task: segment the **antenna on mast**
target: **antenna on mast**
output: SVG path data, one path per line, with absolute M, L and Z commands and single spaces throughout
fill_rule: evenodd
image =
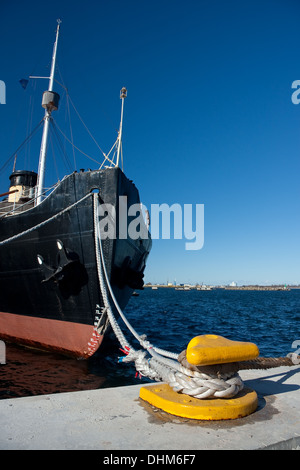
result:
M 121 116 L 120 127 L 118 137 L 118 144 L 117 155 L 116 166 L 119 167 L 119 160 L 121 147 L 122 137 L 123 116 L 124 104 L 124 100 L 127 96 L 127 89 L 124 87 L 123 87 L 120 92 L 120 98 L 122 101 L 121 112 Z
M 42 201 L 42 196 L 44 184 L 45 172 L 45 168 L 49 127 L 51 116 L 52 111 L 58 109 L 59 98 L 59 94 L 53 91 L 53 86 L 56 62 L 56 59 L 58 40 L 61 21 L 59 18 L 57 21 L 56 37 L 53 49 L 51 68 L 48 90 L 43 93 L 42 103 L 42 107 L 45 108 L 44 126 L 41 144 L 39 162 L 38 176 L 38 180 L 36 190 L 36 205 L 39 205 Z

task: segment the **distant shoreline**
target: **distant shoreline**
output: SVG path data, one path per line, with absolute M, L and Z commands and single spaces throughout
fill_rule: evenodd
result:
M 282 285 L 273 285 L 269 286 L 255 285 L 233 286 L 213 286 L 191 285 L 183 284 L 185 285 L 178 285 L 152 284 L 148 284 L 144 285 L 144 288 L 172 288 L 178 290 L 199 290 L 203 291 L 212 290 L 220 290 L 218 289 L 226 290 L 240 290 L 263 291 L 288 291 L 292 289 L 300 289 L 300 286 Z

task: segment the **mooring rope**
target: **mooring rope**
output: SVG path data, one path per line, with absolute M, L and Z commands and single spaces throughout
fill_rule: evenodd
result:
M 254 369 L 266 369 L 273 368 L 281 366 L 285 366 L 289 367 L 299 364 L 300 355 L 299 357 L 294 353 L 290 353 L 285 357 L 280 357 L 276 358 L 270 357 L 259 357 L 254 360 L 244 361 L 238 363 L 239 367 L 239 370 Z M 293 354 L 296 356 L 292 359 Z
M 179 354 L 155 347 L 148 341 L 146 335 L 139 335 L 128 321 L 118 304 L 109 281 L 103 253 L 101 235 L 99 225 L 99 199 L 96 193 L 88 193 L 82 198 L 46 220 L 28 229 L 0 242 L 0 246 L 9 243 L 38 229 L 62 215 L 89 197 L 93 194 L 94 234 L 97 270 L 99 283 L 104 305 L 101 313 L 106 313 L 112 328 L 125 354 L 120 360 L 124 362 L 134 362 L 137 373 L 153 380 L 167 382 L 173 390 L 201 399 L 212 397 L 233 397 L 245 386 L 237 372 L 244 369 L 265 369 L 282 365 L 289 366 L 295 365 L 295 354 L 290 353 L 286 358 L 260 358 L 250 361 L 212 366 L 197 367 L 189 364 L 186 359 L 185 351 Z M 144 350 L 135 350 L 127 340 L 114 316 L 111 302 L 126 326 Z M 91 353 L 96 348 L 91 344 Z M 300 356 L 297 360 L 299 365 Z
M 97 267 L 99 282 L 105 308 L 112 328 L 126 356 L 122 358 L 123 362 L 134 362 L 137 372 L 141 375 L 157 381 L 166 381 L 175 390 L 199 398 L 207 398 L 208 396 L 225 397 L 235 396 L 243 387 L 243 383 L 238 374 L 234 373 L 224 379 L 216 377 L 212 377 L 206 374 L 188 369 L 178 361 L 178 354 L 169 352 L 155 347 L 148 341 L 144 335 L 139 335 L 127 320 L 119 306 L 111 287 L 108 276 L 103 255 L 101 235 L 100 233 L 98 209 L 99 205 L 98 196 L 94 193 L 94 214 L 95 246 Z M 143 348 L 145 350 L 135 350 L 127 340 L 115 318 L 110 301 L 110 297 L 113 302 L 115 308 L 127 327 Z
M 211 366 L 193 366 L 187 362 L 185 351 L 179 354 L 167 351 L 153 346 L 147 339 L 146 335 L 139 335 L 128 321 L 120 308 L 112 290 L 106 269 L 102 246 L 101 235 L 99 225 L 99 199 L 96 193 L 88 193 L 82 198 L 46 220 L 28 229 L 0 242 L 0 246 L 9 243 L 38 229 L 60 216 L 82 202 L 93 194 L 94 235 L 98 278 L 103 300 L 102 314 L 106 313 L 112 328 L 125 354 L 120 360 L 124 362 L 134 362 L 137 372 L 141 375 L 157 381 L 165 381 L 176 391 L 201 399 L 211 397 L 234 397 L 244 386 L 238 373 L 239 370 L 252 369 L 266 369 L 275 367 L 299 365 L 300 357 L 293 353 L 283 358 L 259 358 L 249 361 Z M 111 300 L 114 307 L 129 330 L 144 350 L 135 350 L 127 340 L 114 316 Z M 95 345 L 91 344 L 91 352 L 95 351 Z
M 262 369 L 276 367 L 281 365 L 290 366 L 296 365 L 290 357 L 280 358 L 259 358 L 249 361 L 211 366 L 198 367 L 190 365 L 187 361 L 185 351 L 180 354 L 174 353 L 157 348 L 148 341 L 145 335 L 139 335 L 128 321 L 118 304 L 109 281 L 103 253 L 101 235 L 99 225 L 99 215 L 98 211 L 99 203 L 97 194 L 94 194 L 94 222 L 96 259 L 99 282 L 104 304 L 104 308 L 107 313 L 110 324 L 125 354 L 120 361 L 127 362 L 134 362 L 137 373 L 153 380 L 167 382 L 173 390 L 201 399 L 212 397 L 223 398 L 229 398 L 234 396 L 243 389 L 244 385 L 237 370 L 250 369 Z M 138 341 L 144 350 L 135 350 L 127 340 L 114 316 L 111 299 L 114 307 L 129 330 Z

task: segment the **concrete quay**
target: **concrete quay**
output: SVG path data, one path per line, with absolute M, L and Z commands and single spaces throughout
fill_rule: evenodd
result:
M 156 409 L 139 399 L 139 392 L 141 385 L 113 388 L 0 400 L 0 450 L 94 450 L 111 451 L 115 450 L 148 451 L 182 451 L 182 454 L 202 450 L 257 450 L 261 449 L 278 450 L 300 449 L 300 366 L 280 367 L 264 371 L 260 370 L 241 371 L 240 375 L 244 382 L 245 386 L 258 392 L 259 408 L 252 414 L 243 418 L 226 421 L 200 421 L 180 418 Z

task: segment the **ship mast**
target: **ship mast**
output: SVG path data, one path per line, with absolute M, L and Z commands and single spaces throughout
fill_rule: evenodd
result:
M 120 129 L 119 127 L 118 142 L 117 155 L 116 166 L 119 167 L 119 163 L 120 153 L 122 141 L 122 136 L 123 118 L 124 104 L 124 100 L 127 95 L 127 91 L 125 87 L 123 87 L 120 92 L 120 98 L 122 101 L 121 112 Z
M 45 171 L 48 137 L 49 131 L 49 127 L 51 116 L 52 111 L 58 109 L 59 95 L 53 91 L 53 86 L 56 62 L 56 59 L 58 40 L 61 21 L 59 18 L 57 21 L 56 38 L 53 49 L 51 68 L 48 91 L 44 92 L 42 101 L 42 105 L 45 109 L 44 125 L 40 151 L 38 174 L 38 180 L 36 188 L 36 205 L 39 205 L 42 201 L 42 195 L 44 187 Z

